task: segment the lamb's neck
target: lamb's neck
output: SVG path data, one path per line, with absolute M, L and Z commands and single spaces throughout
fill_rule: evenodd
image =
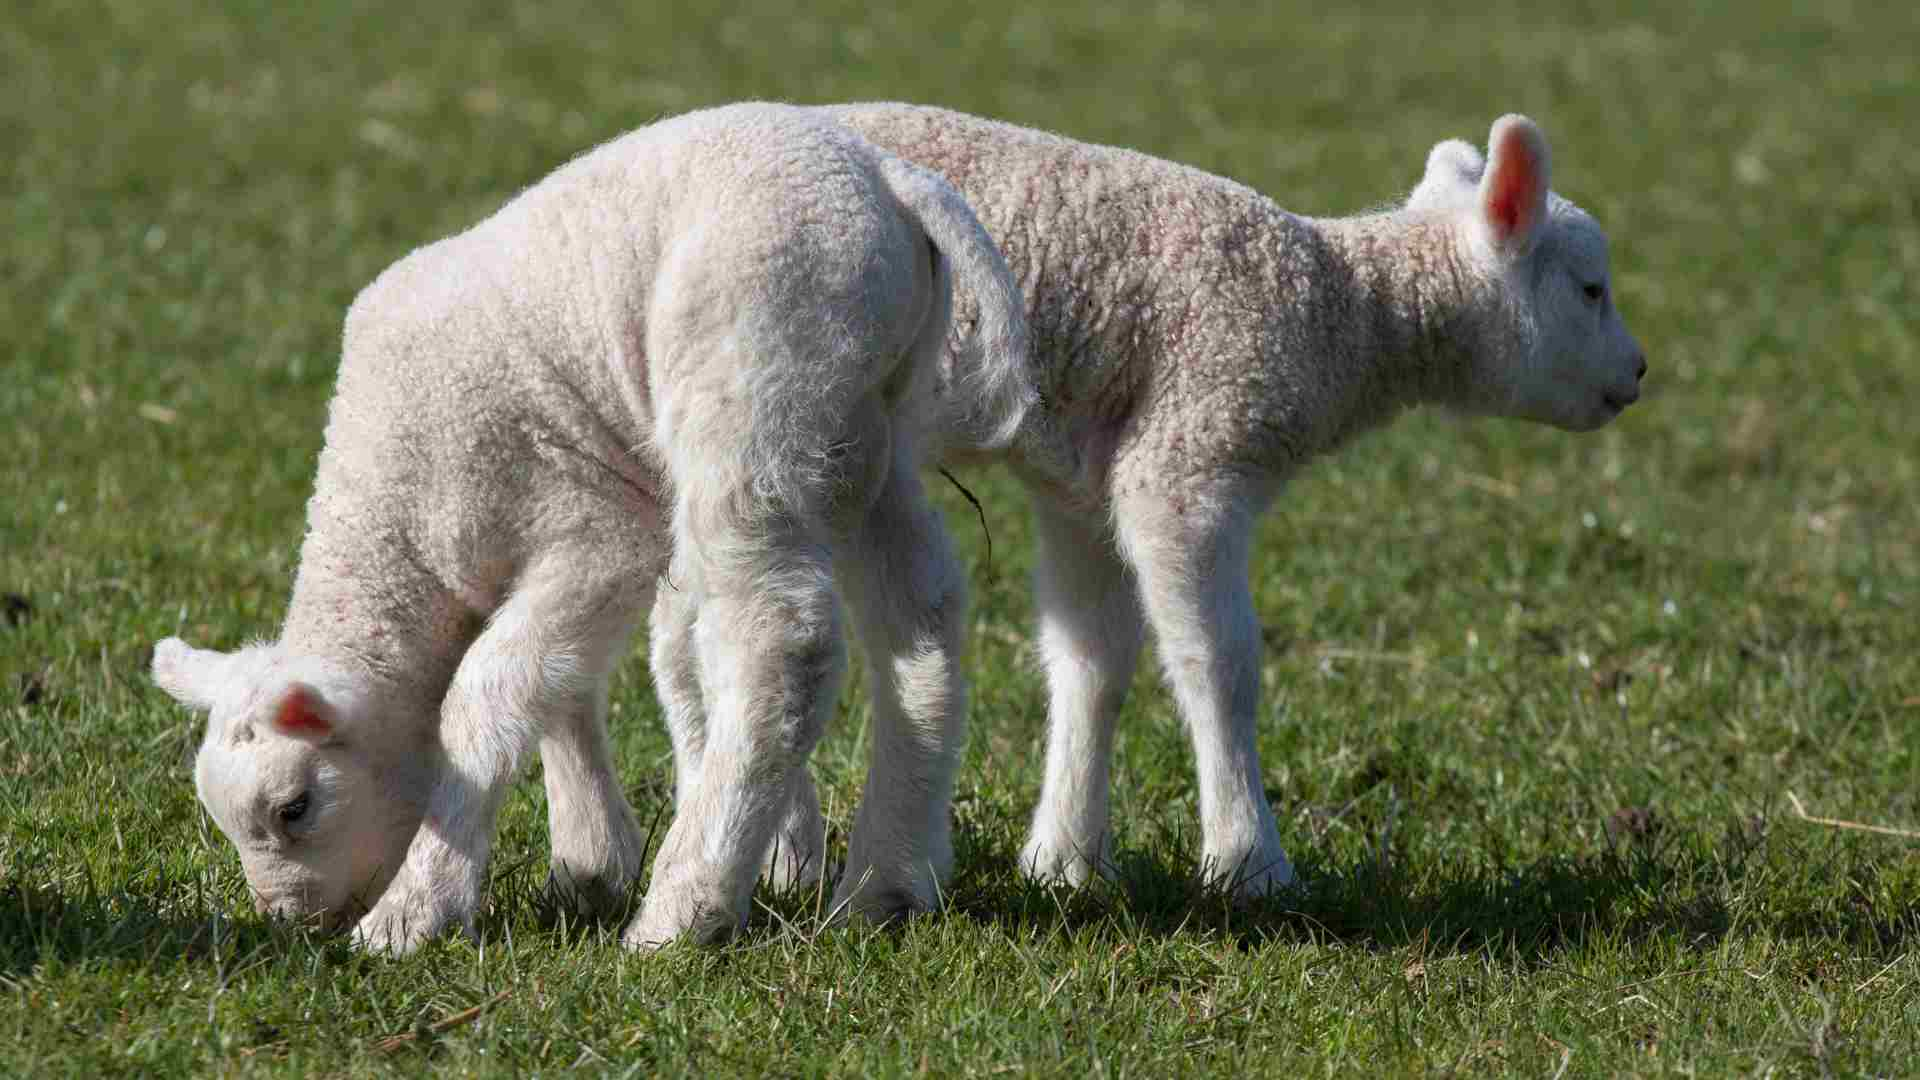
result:
M 1487 294 L 1460 250 L 1458 233 L 1439 217 L 1393 212 L 1359 217 L 1312 220 L 1311 224 L 1326 249 L 1315 301 L 1301 306 L 1323 322 L 1311 336 L 1335 343 L 1326 356 L 1341 359 L 1367 386 L 1354 388 L 1382 413 L 1354 419 L 1361 425 L 1381 421 L 1408 405 L 1431 404 L 1466 407 L 1471 389 L 1473 358 L 1491 337 L 1500 313 L 1486 309 L 1482 299 Z
M 291 601 L 282 633 L 282 644 L 295 651 L 323 655 L 355 666 L 398 692 L 422 697 L 436 705 L 476 628 L 476 618 L 430 570 L 420 555 L 418 526 L 401 509 L 413 503 L 374 478 L 350 474 L 330 449 L 323 453 Z

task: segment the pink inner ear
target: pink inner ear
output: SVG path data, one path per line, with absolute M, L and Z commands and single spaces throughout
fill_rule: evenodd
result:
M 303 737 L 325 737 L 331 733 L 331 724 L 323 712 L 316 695 L 308 687 L 296 686 L 288 691 L 279 706 L 274 722 L 276 729 L 284 734 Z
M 1517 130 L 1508 132 L 1495 150 L 1496 167 L 1490 179 L 1490 188 L 1486 203 L 1486 213 L 1503 241 L 1522 234 L 1533 224 L 1532 220 L 1540 195 L 1540 164 L 1524 134 Z

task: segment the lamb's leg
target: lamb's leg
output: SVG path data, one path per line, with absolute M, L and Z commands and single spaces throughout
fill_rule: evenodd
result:
M 575 578 L 579 561 L 562 552 L 534 564 L 463 658 L 440 710 L 441 774 L 406 859 L 390 885 L 356 929 L 356 941 L 370 950 L 403 953 L 452 925 L 469 925 L 483 891 L 495 820 L 501 800 L 533 744 L 555 717 L 590 716 L 604 696 L 607 678 L 628 637 L 639 605 L 632 582 L 594 583 Z
M 1143 630 L 1139 598 L 1131 578 L 1104 527 L 1044 496 L 1033 500 L 1038 539 L 1035 578 L 1040 643 L 1049 689 L 1048 744 L 1042 793 L 1021 858 L 1021 868 L 1035 878 L 1080 884 L 1094 872 L 1110 869 L 1109 770 L 1115 724 L 1139 656 Z
M 738 491 L 710 490 L 691 469 L 687 478 L 674 477 L 681 494 L 675 514 L 676 549 L 685 572 L 674 579 L 695 609 L 692 639 L 708 721 L 697 774 L 684 790 L 657 858 L 652 881 L 641 911 L 624 936 L 630 947 L 651 948 L 679 939 L 702 941 L 727 936 L 744 923 L 756 874 L 794 797 L 795 777 L 826 725 L 846 664 L 839 615 L 825 543 L 803 524 L 813 515 L 765 507 Z
M 694 626 L 698 611 L 693 595 L 678 584 L 693 572 L 689 566 L 675 565 L 657 586 L 650 622 L 650 665 L 655 692 L 663 710 L 674 756 L 676 807 L 685 805 L 697 782 L 706 742 L 706 720 L 699 682 L 699 661 L 694 645 Z
M 548 888 L 558 899 L 584 914 L 604 914 L 619 910 L 643 867 L 646 843 L 627 801 L 613 763 L 606 722 L 606 684 L 603 679 L 597 693 L 583 694 L 549 718 L 540 748 L 548 806 L 549 834 L 552 851 Z
M 938 511 L 927 502 L 910 445 L 894 444 L 884 486 L 837 563 L 868 662 L 873 687 L 869 779 L 850 839 L 848 863 L 837 890 L 832 908 L 880 920 L 932 908 L 952 863 L 949 811 L 954 775 L 964 735 L 965 681 L 960 666 L 964 630 L 965 580 Z
M 1258 498 L 1230 484 L 1211 491 L 1196 485 L 1176 493 L 1136 493 L 1116 500 L 1116 517 L 1123 550 L 1136 576 L 1167 678 L 1189 731 L 1196 757 L 1202 825 L 1202 874 L 1247 898 L 1292 882 L 1292 869 L 1280 845 L 1277 824 L 1265 794 L 1255 737 L 1259 676 L 1259 625 L 1252 606 L 1247 564 L 1251 530 L 1259 508 Z
M 692 570 L 670 571 L 658 586 L 651 621 L 651 664 L 656 692 L 664 710 L 674 753 L 676 806 L 685 806 L 696 786 L 707 739 L 705 710 L 700 691 L 698 662 L 693 636 L 697 607 L 691 595 L 677 584 Z M 812 776 L 804 767 L 796 771 L 793 792 L 760 876 L 777 891 L 815 884 L 822 872 L 824 853 L 824 825 Z
M 776 892 L 815 886 L 824 871 L 825 845 L 825 822 L 814 781 L 807 765 L 803 763 L 793 771 L 783 814 L 776 828 L 774 841 L 763 863 L 760 878 Z

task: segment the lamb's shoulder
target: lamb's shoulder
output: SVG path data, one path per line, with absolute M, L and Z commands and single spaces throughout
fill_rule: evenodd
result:
M 1234 186 L 1203 184 L 1163 198 L 1155 217 L 1159 247 L 1149 258 L 1162 310 L 1129 358 L 1138 369 L 1135 399 L 1116 448 L 1116 485 L 1176 488 L 1205 482 L 1212 477 L 1281 476 L 1322 449 L 1331 402 L 1324 364 L 1330 359 L 1327 326 L 1337 320 L 1339 262 L 1313 221 L 1284 211 L 1270 200 Z

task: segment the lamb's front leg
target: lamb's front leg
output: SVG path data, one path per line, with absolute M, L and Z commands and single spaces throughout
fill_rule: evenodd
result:
M 1040 645 L 1049 691 L 1048 740 L 1043 787 L 1027 841 L 1021 853 L 1021 868 L 1032 877 L 1078 884 L 1109 867 L 1109 771 L 1115 724 L 1138 659 L 1143 633 L 1141 605 L 1133 582 L 1104 526 L 1104 516 L 1079 513 L 1044 495 L 1033 499 L 1038 539 L 1035 583 Z
M 604 696 L 607 677 L 628 636 L 637 604 L 631 582 L 597 587 L 571 577 L 568 558 L 552 558 L 531 569 L 464 656 L 441 707 L 441 773 L 406 859 L 384 893 L 355 929 L 355 941 L 368 950 L 405 953 L 453 925 L 469 928 L 484 888 L 493 831 L 499 807 L 528 750 L 555 716 L 589 715 Z
M 1124 553 L 1133 567 L 1167 678 L 1189 731 L 1196 758 L 1203 842 L 1201 873 L 1245 898 L 1292 883 L 1293 871 L 1280 845 L 1276 820 L 1267 800 L 1256 745 L 1260 634 L 1247 579 L 1250 535 L 1263 499 L 1240 483 L 1137 492 L 1116 501 L 1116 516 Z

